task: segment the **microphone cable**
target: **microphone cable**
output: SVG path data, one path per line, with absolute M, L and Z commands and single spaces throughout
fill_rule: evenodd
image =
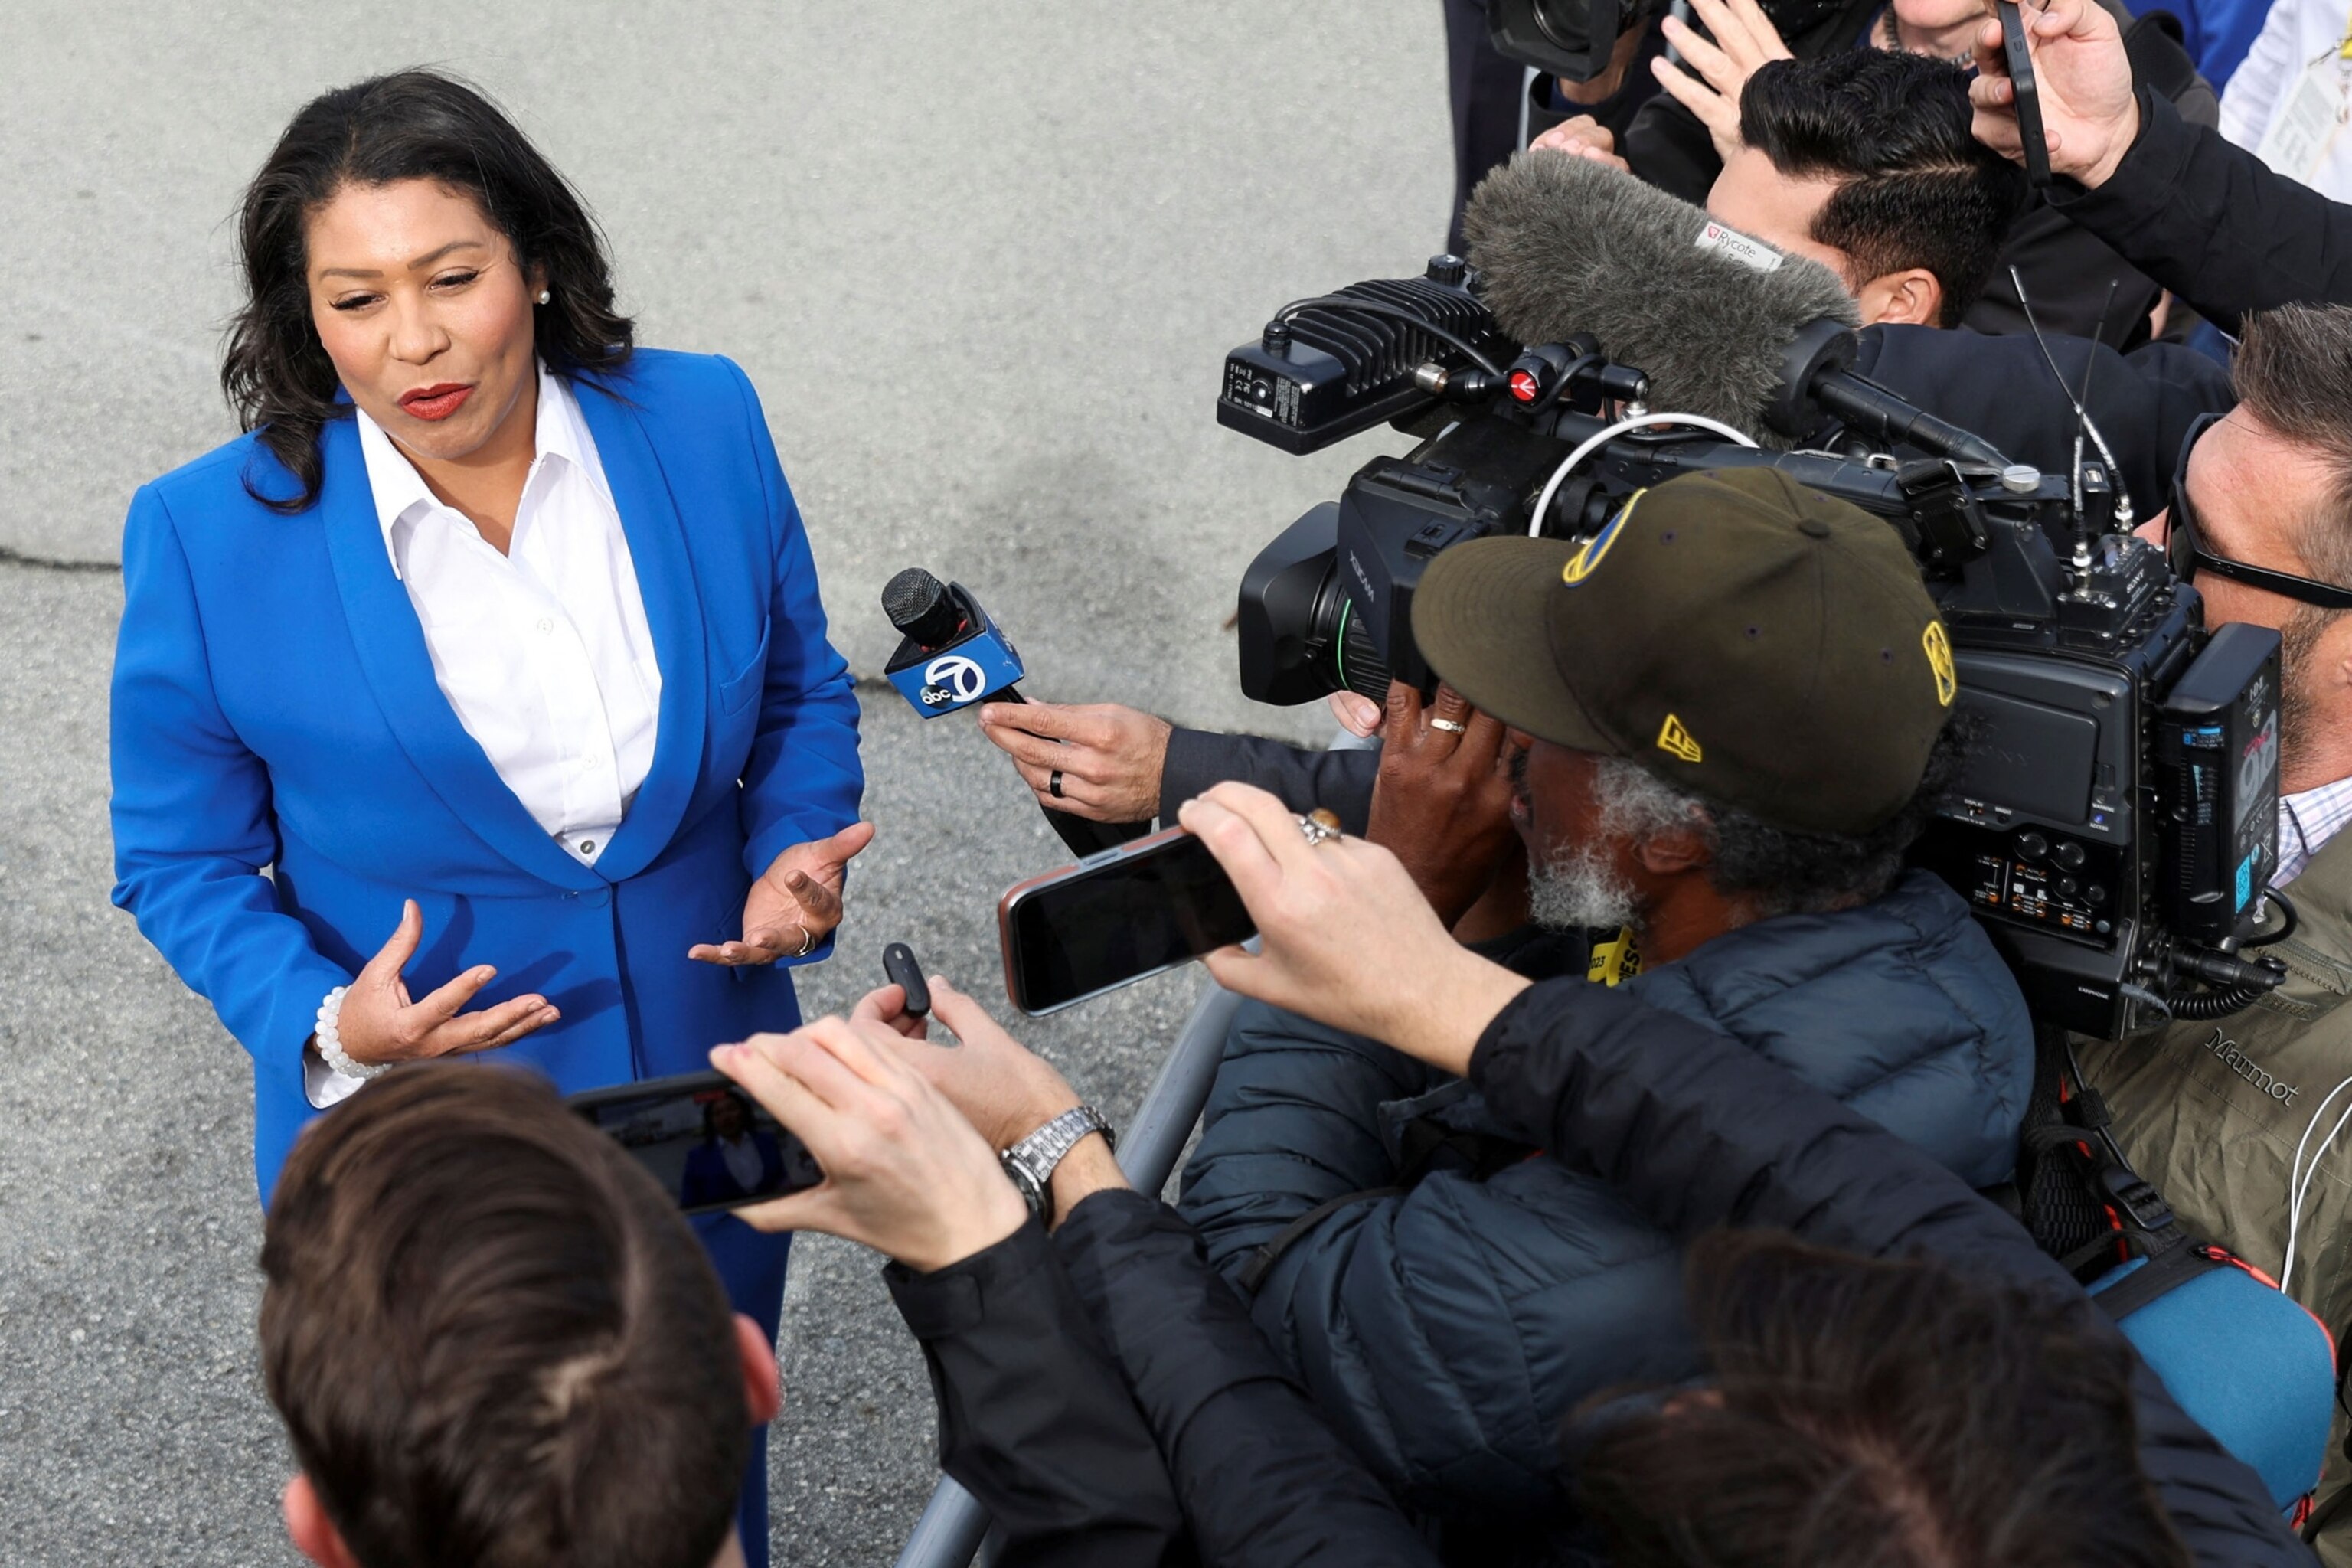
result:
M 1541 537 L 1544 521 L 1559 488 L 1578 465 L 1593 451 L 1618 436 L 1633 430 L 1673 425 L 1696 426 L 1721 436 L 1746 448 L 1756 448 L 1759 444 L 1742 432 L 1713 418 L 1693 413 L 1645 413 L 1629 416 L 1608 426 L 1576 447 L 1554 470 L 1540 493 L 1532 512 L 1528 537 Z

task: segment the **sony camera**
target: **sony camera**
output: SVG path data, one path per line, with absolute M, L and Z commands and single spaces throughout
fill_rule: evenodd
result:
M 1819 441 L 1836 420 L 1838 451 L 1738 447 L 1686 424 L 1636 427 L 1648 380 L 1586 335 L 1550 344 L 1513 344 L 1479 302 L 1475 275 L 1448 256 L 1420 279 L 1363 282 L 1292 307 L 1225 362 L 1219 422 L 1297 454 L 1385 422 L 1424 438 L 1404 457 L 1378 456 L 1265 548 L 1244 575 L 1237 624 L 1243 691 L 1259 701 L 1297 704 L 1344 688 L 1381 700 L 1391 679 L 1434 684 L 1411 637 L 1411 599 L 1429 560 L 1462 541 L 1503 532 L 1589 538 L 1637 490 L 1685 472 L 1766 463 L 1885 520 L 1905 539 L 1951 633 L 1971 739 L 1966 770 L 1914 854 L 1966 896 L 2009 960 L 2038 1018 L 2100 1038 L 2242 1009 L 2282 977 L 2276 962 L 2250 959 L 2277 849 L 2279 638 L 2268 629 L 2236 624 L 2208 633 L 2196 589 L 2171 577 L 2159 552 L 2114 523 L 2114 491 L 2100 468 L 2059 477 L 2004 462 L 1992 448 L 1850 374 L 1852 332 L 1823 320 L 1790 343 L 1766 421 L 1796 441 Z

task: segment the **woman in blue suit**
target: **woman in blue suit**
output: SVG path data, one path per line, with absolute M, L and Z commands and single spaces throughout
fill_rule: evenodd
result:
M 116 900 L 254 1058 L 257 1173 L 264 1194 L 301 1126 L 391 1063 L 465 1051 L 537 1068 L 568 1091 L 706 1067 L 709 1046 L 799 1022 L 789 965 L 827 956 L 847 860 L 865 846 L 855 701 L 844 660 L 829 646 L 809 543 L 751 384 L 729 360 L 634 349 L 594 226 L 568 185 L 495 106 L 446 78 L 413 71 L 325 94 L 299 111 L 244 198 L 240 237 L 248 299 L 234 327 L 223 379 L 248 434 L 140 489 L 125 528 L 126 596 L 111 693 Z M 702 1224 L 730 1294 L 774 1337 L 784 1248 L 722 1215 Z M 766 1559 L 764 1446 L 745 1487 L 743 1546 L 754 1564 Z

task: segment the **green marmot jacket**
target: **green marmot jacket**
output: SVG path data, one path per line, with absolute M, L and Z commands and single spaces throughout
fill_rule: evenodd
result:
M 2301 916 L 2296 933 L 2265 950 L 2288 964 L 2286 983 L 2251 1008 L 2220 1021 L 2176 1024 L 2156 1035 L 2076 1045 L 2084 1077 L 2106 1098 L 2127 1161 L 2163 1194 L 2188 1230 L 2227 1247 L 2275 1278 L 2283 1269 L 2289 1226 L 2288 1185 L 2298 1142 L 2330 1094 L 2352 1073 L 2352 831 L 2330 841 L 2287 889 Z M 2342 1341 L 2352 1321 L 2352 1124 L 2347 1124 L 2320 1163 L 2305 1198 L 2289 1292 Z M 2322 1560 L 2335 1568 L 2352 1565 L 2352 1508 L 2334 1520 L 2320 1545 Z M 2322 1507 L 2352 1476 L 2342 1453 L 2346 1421 L 2340 1407 L 2319 1495 Z M 2305 1146 L 2305 1162 L 2352 1103 L 2352 1086 L 2333 1098 Z

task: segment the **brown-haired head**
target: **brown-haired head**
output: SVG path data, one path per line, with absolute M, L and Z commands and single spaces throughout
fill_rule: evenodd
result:
M 726 1542 L 749 1443 L 750 1416 L 731 1313 L 718 1278 L 689 1226 L 654 1181 L 604 1135 L 565 1110 L 545 1081 L 514 1070 L 436 1062 L 404 1068 L 366 1089 L 305 1131 L 282 1171 L 265 1232 L 260 1337 L 266 1384 L 300 1466 L 349 1551 L 368 1568 L 425 1563 L 514 1568 L 705 1568 Z

